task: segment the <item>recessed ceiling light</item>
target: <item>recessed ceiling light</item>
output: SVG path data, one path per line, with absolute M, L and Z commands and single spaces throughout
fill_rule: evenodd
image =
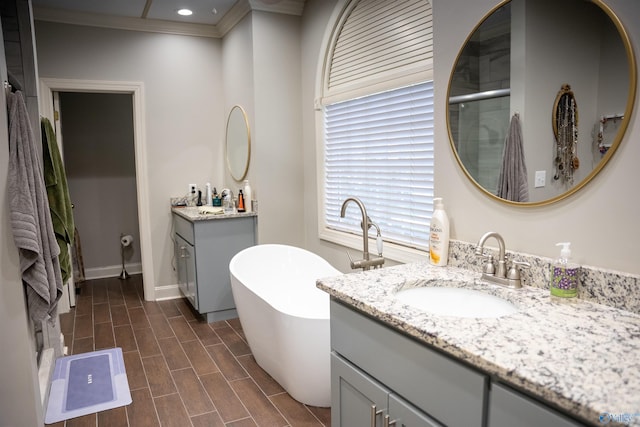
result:
M 188 9 L 181 9 L 177 10 L 177 13 L 182 16 L 189 16 L 193 14 L 192 10 Z

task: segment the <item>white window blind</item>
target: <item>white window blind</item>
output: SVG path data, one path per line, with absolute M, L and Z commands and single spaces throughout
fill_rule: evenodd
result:
M 324 190 L 325 224 L 331 229 L 355 233 L 361 237 L 361 213 L 355 206 L 350 206 L 344 219 L 340 218 L 340 209 L 344 200 L 351 196 L 359 197 L 366 206 L 370 218 L 381 228 L 384 240 L 419 249 L 426 249 L 428 245 L 430 216 L 432 212 L 434 154 L 433 147 L 433 81 L 418 84 L 325 106 L 325 139 Z

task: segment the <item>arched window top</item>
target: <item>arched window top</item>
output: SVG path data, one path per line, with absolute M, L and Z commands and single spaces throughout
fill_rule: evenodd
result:
M 427 0 L 353 0 L 346 3 L 336 23 L 327 49 L 323 82 L 322 104 L 326 104 L 412 84 L 432 79 L 433 60 L 432 25 L 431 3 Z

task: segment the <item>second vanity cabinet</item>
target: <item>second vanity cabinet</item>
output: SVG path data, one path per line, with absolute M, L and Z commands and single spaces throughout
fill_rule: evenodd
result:
M 182 293 L 196 310 L 207 318 L 207 323 L 237 317 L 230 283 L 229 264 L 232 257 L 241 250 L 256 244 L 256 215 L 234 215 L 190 220 L 173 211 L 173 233 L 179 285 Z
M 530 427 L 546 426 L 561 427 L 575 427 L 584 425 L 510 388 L 492 380 L 490 376 L 439 352 L 332 298 L 331 303 L 331 386 L 332 400 L 331 425 L 335 427 L 368 426 L 427 427 L 441 426 Z

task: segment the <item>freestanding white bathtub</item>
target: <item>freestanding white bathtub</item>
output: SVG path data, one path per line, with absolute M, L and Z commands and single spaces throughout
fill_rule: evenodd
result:
M 250 348 L 258 364 L 278 382 L 294 399 L 311 406 L 330 407 L 330 350 L 329 295 L 316 288 L 316 279 L 342 274 L 319 256 L 303 249 L 286 245 L 264 244 L 244 249 L 233 257 L 229 265 L 232 291 L 240 321 Z

